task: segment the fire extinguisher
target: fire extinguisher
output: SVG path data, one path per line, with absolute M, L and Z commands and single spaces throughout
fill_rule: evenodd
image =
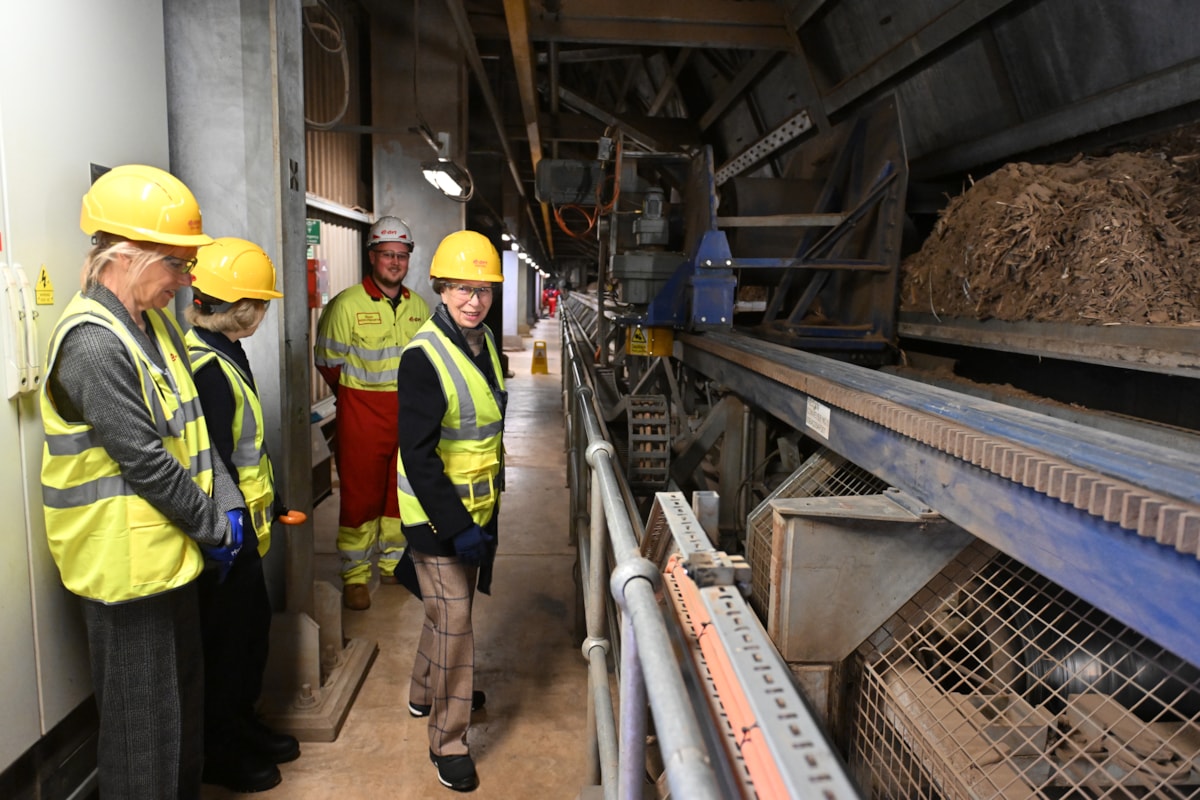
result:
M 318 270 L 319 264 L 318 259 L 310 258 L 307 261 L 307 281 L 308 307 L 311 309 L 317 309 L 321 308 L 321 299 L 318 287 Z

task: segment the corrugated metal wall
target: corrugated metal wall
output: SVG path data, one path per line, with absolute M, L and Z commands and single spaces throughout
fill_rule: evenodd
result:
M 322 299 L 324 303 L 340 291 L 361 281 L 363 272 L 363 247 L 365 223 L 358 223 L 336 215 L 310 207 L 307 217 L 321 221 L 321 244 L 311 246 L 312 257 L 323 262 L 327 268 L 329 290 Z M 314 404 L 331 394 L 319 373 L 313 370 L 311 382 L 311 400 Z M 311 312 L 311 340 L 315 342 L 317 322 L 322 309 L 316 309 Z
M 368 76 L 361 65 L 368 63 L 366 17 L 359 4 L 345 0 L 322 0 L 318 5 L 304 8 L 304 81 L 306 129 L 306 192 L 329 202 L 322 206 L 341 206 L 369 215 L 372 203 L 370 137 L 360 133 L 338 132 L 329 128 L 370 125 L 369 112 L 361 100 L 368 94 Z M 327 269 L 328 287 L 324 301 L 362 279 L 362 245 L 367 223 L 310 205 L 306 217 L 321 221 L 321 243 L 310 247 L 312 257 L 323 262 Z M 315 404 L 332 394 L 314 368 L 310 388 L 310 401 Z M 314 342 L 320 308 L 311 311 L 311 334 Z
M 338 204 L 352 208 L 369 209 L 372 202 L 369 138 L 357 133 L 336 132 L 327 128 L 341 126 L 360 126 L 370 124 L 369 111 L 362 102 L 369 79 L 362 68 L 367 56 L 366 19 L 357 4 L 340 0 L 322 0 L 320 6 L 305 8 L 304 67 L 307 167 L 307 191 Z

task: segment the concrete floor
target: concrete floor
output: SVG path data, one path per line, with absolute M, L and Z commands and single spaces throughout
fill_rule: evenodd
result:
M 521 351 L 510 351 L 509 402 L 506 421 L 507 489 L 502 499 L 499 551 L 492 596 L 477 595 L 474 613 L 476 637 L 476 687 L 487 692 L 487 708 L 475 714 L 468 741 L 482 782 L 472 798 L 574 798 L 580 793 L 587 767 L 587 671 L 575 630 L 574 548 L 568 543 L 568 503 L 561 404 L 560 354 L 557 319 L 541 320 Z M 406 710 L 409 678 L 422 618 L 421 604 L 402 587 L 381 585 L 373 578 L 370 610 L 343 612 L 344 636 L 374 641 L 380 648 L 335 742 L 303 742 L 301 759 L 281 766 L 283 783 L 260 797 L 294 800 L 353 800 L 386 797 L 414 800 L 458 796 L 440 785 L 429 759 L 426 721 L 411 718 Z M 314 510 L 318 578 L 340 586 L 335 545 L 337 492 Z M 546 340 L 548 374 L 531 374 L 534 340 Z M 203 800 L 221 800 L 239 795 L 206 785 Z

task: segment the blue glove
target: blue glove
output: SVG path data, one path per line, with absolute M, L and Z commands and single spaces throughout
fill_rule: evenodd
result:
M 244 528 L 244 512 L 241 508 L 225 512 L 230 524 L 231 533 L 228 542 L 222 545 L 212 546 L 202 545 L 202 550 L 208 560 L 216 564 L 218 572 L 218 581 L 223 582 L 237 557 L 243 544 Z
M 477 566 L 485 557 L 495 538 L 477 524 L 475 524 L 456 535 L 453 540 L 457 556 L 463 564 L 470 566 Z

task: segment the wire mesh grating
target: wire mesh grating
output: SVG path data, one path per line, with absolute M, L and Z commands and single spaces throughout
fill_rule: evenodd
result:
M 851 660 L 853 717 L 848 760 L 867 796 L 877 798 L 1200 798 L 1200 670 L 1014 560 L 978 543 L 968 549 L 862 645 Z
M 751 569 L 751 604 L 760 617 L 765 619 L 768 612 L 773 529 L 771 500 L 805 497 L 857 496 L 884 492 L 888 484 L 835 452 L 826 448 L 821 448 L 802 463 L 800 467 L 772 492 L 748 515 L 746 557 Z

